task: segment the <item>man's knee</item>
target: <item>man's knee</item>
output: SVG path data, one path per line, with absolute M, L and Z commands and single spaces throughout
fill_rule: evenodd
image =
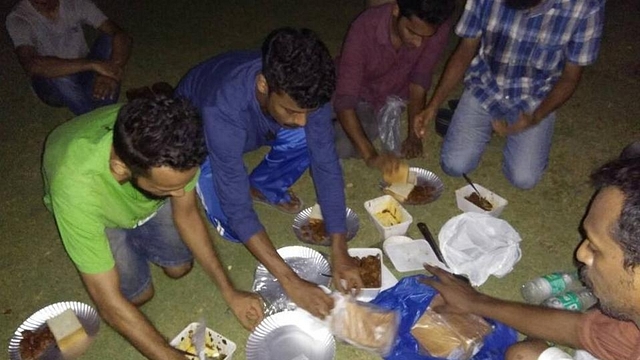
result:
M 537 184 L 540 180 L 542 176 L 542 172 L 532 171 L 534 170 L 528 169 L 519 168 L 512 169 L 506 166 L 505 165 L 504 172 L 506 177 L 513 186 L 520 189 L 525 190 L 533 189 Z
M 153 298 L 155 292 L 152 284 L 150 284 L 145 290 L 131 299 L 130 298 L 130 302 L 137 306 L 140 306 L 144 304 Z
M 163 267 L 163 270 L 165 274 L 169 277 L 174 279 L 178 279 L 184 276 L 190 272 L 193 266 L 193 262 L 190 262 L 185 264 L 173 267 Z
M 536 340 L 528 340 L 517 343 L 509 347 L 505 355 L 505 360 L 536 360 L 548 347 L 547 343 L 541 340 L 534 339 Z
M 459 177 L 474 170 L 477 166 L 473 164 L 467 159 L 459 158 L 446 155 L 442 154 L 440 161 L 441 169 L 449 176 Z

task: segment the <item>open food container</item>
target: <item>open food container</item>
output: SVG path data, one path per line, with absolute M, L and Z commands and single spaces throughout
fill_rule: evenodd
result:
M 400 235 L 405 235 L 409 227 L 413 223 L 413 218 L 403 206 L 395 199 L 389 195 L 385 195 L 365 202 L 364 206 L 381 235 L 384 240 L 391 236 Z
M 471 195 L 475 193 L 473 189 L 469 184 L 455 191 L 457 204 L 458 208 L 464 212 L 472 212 L 488 214 L 498 218 L 508 203 L 508 201 L 498 195 L 478 184 L 474 184 L 481 196 L 491 204 L 491 210 L 486 210 L 482 208 L 475 203 L 468 199 Z
M 219 334 L 207 327 L 206 329 L 205 344 L 205 353 L 207 357 L 218 359 L 231 360 L 236 349 L 236 344 L 230 340 Z M 186 351 L 190 353 L 196 354 L 195 346 L 192 340 L 193 335 L 199 325 L 196 321 L 189 325 L 170 342 L 170 345 L 180 350 Z M 185 355 L 186 358 L 192 360 L 198 360 L 198 356 L 191 356 Z
M 383 281 L 383 251 L 377 248 L 349 248 L 348 252 L 350 256 L 362 259 L 371 256 L 377 257 L 378 261 L 376 263 L 377 267 L 372 266 L 372 262 L 367 262 L 365 268 L 367 273 L 363 275 L 363 267 L 360 268 L 360 273 L 363 281 L 377 279 L 378 286 L 374 286 L 366 287 L 367 283 L 362 289 L 356 300 L 367 301 L 376 297 L 381 290 Z

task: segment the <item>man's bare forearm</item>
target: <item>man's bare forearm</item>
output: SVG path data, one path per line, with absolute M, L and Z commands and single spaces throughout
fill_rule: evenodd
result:
M 182 198 L 172 198 L 174 221 L 181 237 L 207 275 L 213 280 L 226 301 L 229 301 L 235 289 L 228 276 L 215 251 L 205 224 L 195 203 L 195 195 L 193 191 Z M 177 202 L 186 201 L 187 203 L 184 209 Z M 187 196 L 193 198 L 188 200 Z
M 81 274 L 92 299 L 96 305 L 102 318 L 106 322 L 123 336 L 141 353 L 149 359 L 184 359 L 182 355 L 170 346 L 166 340 L 148 320 L 137 307 L 123 297 L 119 289 L 117 272 L 115 268 L 105 273 L 97 274 Z
M 546 118 L 551 113 L 560 107 L 571 98 L 577 87 L 581 78 L 582 71 L 582 67 L 574 64 L 567 63 L 559 80 L 553 87 L 549 93 L 533 113 L 533 118 L 535 124 Z
M 473 312 L 477 315 L 487 318 L 492 318 L 514 328 L 521 333 L 532 337 L 546 340 L 576 348 L 581 348 L 579 337 L 579 327 L 583 314 L 574 312 L 553 309 L 497 299 L 487 296 L 482 296 L 477 302 Z
M 421 86 L 416 84 L 411 83 L 410 86 L 409 96 L 409 100 L 407 108 L 408 126 L 408 136 L 414 136 L 415 134 L 413 130 L 414 126 L 415 116 L 419 113 L 425 108 L 426 102 L 426 95 L 427 91 Z
M 119 31 L 113 36 L 112 51 L 110 61 L 123 69 L 129 59 L 132 45 L 132 38 L 128 34 L 123 31 Z
M 252 236 L 245 244 L 247 248 L 259 262 L 265 266 L 267 270 L 277 278 L 281 283 L 294 281 L 300 279 L 294 271 L 289 267 L 278 253 L 264 230 L 261 231 Z
M 31 77 L 35 76 L 48 78 L 52 78 L 70 75 L 81 72 L 88 71 L 93 71 L 95 65 L 94 61 L 86 59 L 65 59 L 47 56 L 33 56 L 27 63 L 23 64 L 26 71 Z

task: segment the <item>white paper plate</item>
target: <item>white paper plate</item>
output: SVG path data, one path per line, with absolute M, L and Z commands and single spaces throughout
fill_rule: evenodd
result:
M 328 286 L 332 278 L 321 274 L 331 275 L 331 268 L 326 258 L 319 252 L 313 249 L 302 246 L 289 246 L 278 249 L 278 253 L 293 270 L 299 276 L 303 279 L 319 285 Z M 287 296 L 277 278 L 270 273 L 261 263 L 256 268 L 252 290 L 261 295 L 265 303 L 265 314 L 271 314 L 296 307 L 294 305 Z
M 335 355 L 335 341 L 328 329 L 324 324 L 305 311 L 299 310 L 282 312 L 270 316 L 263 320 L 251 334 L 247 342 L 246 351 L 247 360 L 333 360 Z
M 434 173 L 428 170 L 422 168 L 416 167 L 410 167 L 409 170 L 410 173 L 415 175 L 416 181 L 416 185 L 423 186 L 428 185 L 434 188 L 434 190 L 431 197 L 424 201 L 418 202 L 413 202 L 407 201 L 403 202 L 403 205 L 422 205 L 427 204 L 433 202 L 439 198 L 442 194 L 444 190 L 444 185 L 441 179 Z M 381 189 L 383 189 L 390 185 L 383 181 L 381 181 L 380 184 Z
M 313 245 L 331 246 L 331 239 L 328 236 L 323 242 L 315 242 L 309 235 L 305 235 L 302 230 L 302 227 L 308 224 L 310 219 L 310 215 L 313 207 L 309 207 L 299 212 L 293 222 L 292 229 L 296 236 L 301 242 Z M 359 229 L 359 219 L 356 213 L 352 209 L 348 208 L 346 210 L 346 224 L 347 228 L 346 241 L 349 241 L 355 237 Z
M 52 304 L 41 309 L 33 314 L 18 327 L 10 341 L 8 349 L 10 360 L 21 360 L 20 351 L 20 342 L 23 338 L 22 332 L 26 330 L 34 331 L 46 324 L 46 321 L 56 316 L 68 309 L 73 311 L 84 328 L 85 332 L 91 337 L 97 334 L 100 324 L 100 319 L 96 310 L 92 307 L 84 303 L 71 301 Z M 52 347 L 44 353 L 43 359 L 54 360 L 63 359 L 62 355 L 57 347 Z
M 423 239 L 412 240 L 405 237 L 392 237 L 384 242 L 383 249 L 393 264 L 397 271 L 404 272 L 424 270 L 424 263 L 442 268 L 448 270 L 446 266 L 439 261 L 427 241 Z

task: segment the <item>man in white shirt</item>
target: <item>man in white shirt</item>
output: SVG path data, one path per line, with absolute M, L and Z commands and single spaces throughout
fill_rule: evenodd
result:
M 7 17 L 6 26 L 21 65 L 29 76 L 34 91 L 41 100 L 51 106 L 66 106 L 77 116 L 98 107 L 116 102 L 125 65 L 130 55 L 131 39 L 119 26 L 109 19 L 89 0 L 20 0 Z M 101 33 L 89 51 L 84 35 L 82 25 L 88 25 L 98 29 Z

